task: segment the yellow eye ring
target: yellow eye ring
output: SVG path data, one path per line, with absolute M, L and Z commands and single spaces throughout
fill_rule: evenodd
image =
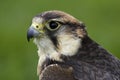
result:
M 47 24 L 47 28 L 52 31 L 56 30 L 60 27 L 60 23 L 56 21 L 49 21 Z

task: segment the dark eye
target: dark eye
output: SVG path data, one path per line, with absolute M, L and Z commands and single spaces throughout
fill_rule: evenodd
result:
M 60 25 L 59 22 L 54 21 L 50 21 L 52 22 L 49 22 L 49 27 L 47 27 L 51 30 L 55 30 L 58 29 Z

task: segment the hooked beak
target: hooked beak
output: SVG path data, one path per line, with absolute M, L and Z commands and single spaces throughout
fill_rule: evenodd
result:
M 28 42 L 29 42 L 31 38 L 39 36 L 40 32 L 39 34 L 39 31 L 38 31 L 32 26 L 28 29 L 27 34 L 27 38 Z

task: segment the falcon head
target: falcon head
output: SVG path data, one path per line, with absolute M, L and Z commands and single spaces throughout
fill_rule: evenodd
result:
M 80 47 L 82 47 L 81 43 L 82 39 L 86 37 L 87 33 L 85 29 L 85 28 L 84 24 L 72 16 L 68 14 L 61 11 L 54 10 L 52 11 L 47 11 L 37 15 L 33 18 L 32 23 L 29 29 L 28 28 L 27 37 L 28 41 L 32 38 L 34 38 L 34 43 L 37 45 L 38 49 L 38 54 L 40 58 L 39 59 L 38 66 L 40 66 L 41 67 L 47 58 L 48 59 L 58 61 L 64 61 L 61 59 L 61 55 L 70 56 L 71 56 L 75 55 Z

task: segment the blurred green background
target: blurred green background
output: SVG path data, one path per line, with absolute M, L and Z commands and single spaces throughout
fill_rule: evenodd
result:
M 38 58 L 37 53 L 37 49 L 35 45 L 32 42 L 32 40 L 29 44 L 26 39 L 26 32 L 31 23 L 32 18 L 37 14 L 43 11 L 50 10 L 61 10 L 69 13 L 85 23 L 87 27 L 89 35 L 96 41 L 109 51 L 119 58 L 120 58 L 120 52 L 119 54 L 120 48 L 120 1 L 118 0 L 68 0 L 34 0 L 1 0 L 0 3 L 0 80 L 38 80 L 36 73 L 37 62 Z

